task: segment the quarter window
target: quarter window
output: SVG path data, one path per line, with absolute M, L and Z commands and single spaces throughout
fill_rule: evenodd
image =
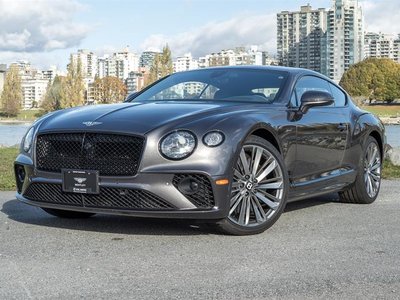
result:
M 330 85 L 331 93 L 334 98 L 335 102 L 335 106 L 340 107 L 345 106 L 346 104 L 346 96 L 339 88 L 332 84 L 328 84 Z

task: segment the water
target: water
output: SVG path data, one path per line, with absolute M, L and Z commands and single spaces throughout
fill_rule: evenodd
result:
M 30 124 L 1 124 L 0 122 L 0 146 L 13 146 L 20 143 L 20 142 L 27 130 L 30 126 Z
M 0 145 L 7 146 L 12 146 L 20 143 L 23 136 L 26 132 L 30 125 L 31 124 L 0 124 Z M 387 141 L 392 147 L 400 147 L 400 125 L 388 125 L 384 127 L 386 127 Z
M 393 147 L 400 147 L 400 125 L 389 125 L 385 126 L 386 129 L 387 143 Z

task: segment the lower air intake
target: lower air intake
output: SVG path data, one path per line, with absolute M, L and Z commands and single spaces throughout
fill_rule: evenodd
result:
M 131 189 L 100 187 L 100 194 L 86 194 L 66 193 L 62 191 L 62 186 L 58 184 L 38 183 L 32 183 L 28 188 L 24 194 L 26 198 L 33 201 L 75 206 L 100 208 L 119 209 L 142 210 L 172 210 L 176 208 L 159 197 L 149 192 L 143 190 Z
M 215 207 L 215 202 L 213 193 L 212 186 L 209 180 L 206 176 L 199 174 L 175 174 L 173 178 L 173 185 L 183 193 L 187 199 L 191 201 L 197 208 L 208 209 Z M 182 184 L 186 184 L 188 181 L 196 183 L 194 191 L 188 191 L 184 188 L 182 188 Z

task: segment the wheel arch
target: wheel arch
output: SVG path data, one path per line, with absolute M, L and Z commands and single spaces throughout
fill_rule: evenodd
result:
M 260 124 L 254 128 L 248 133 L 247 137 L 251 136 L 249 135 L 254 135 L 264 139 L 272 144 L 278 151 L 278 152 L 282 154 L 282 150 L 279 142 L 277 137 L 270 128 L 266 127 L 266 125 Z
M 384 147 L 383 143 L 382 138 L 378 131 L 374 130 L 372 130 L 369 134 L 369 136 L 373 137 L 377 142 L 380 149 L 381 157 L 382 160 L 384 156 Z
M 386 141 L 385 130 L 384 126 L 380 120 L 374 115 L 370 113 L 365 113 L 357 117 L 354 128 L 353 137 L 355 139 L 361 138 L 360 145 L 364 145 L 369 136 L 373 137 L 377 141 L 381 154 L 381 158 L 383 158 L 386 146 Z

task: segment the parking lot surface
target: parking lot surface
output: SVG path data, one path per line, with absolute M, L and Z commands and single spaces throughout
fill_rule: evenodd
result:
M 275 225 L 263 234 L 243 237 L 228 236 L 220 234 L 210 227 L 185 221 L 140 219 L 126 217 L 99 215 L 85 220 L 70 220 L 54 218 L 41 210 L 16 201 L 13 192 L 0 192 L 0 299 L 172 299 L 255 299 L 276 298 L 293 299 L 316 298 L 369 299 L 400 299 L 400 181 L 384 180 L 378 201 L 370 205 L 362 205 L 338 203 L 336 194 L 290 204 Z

